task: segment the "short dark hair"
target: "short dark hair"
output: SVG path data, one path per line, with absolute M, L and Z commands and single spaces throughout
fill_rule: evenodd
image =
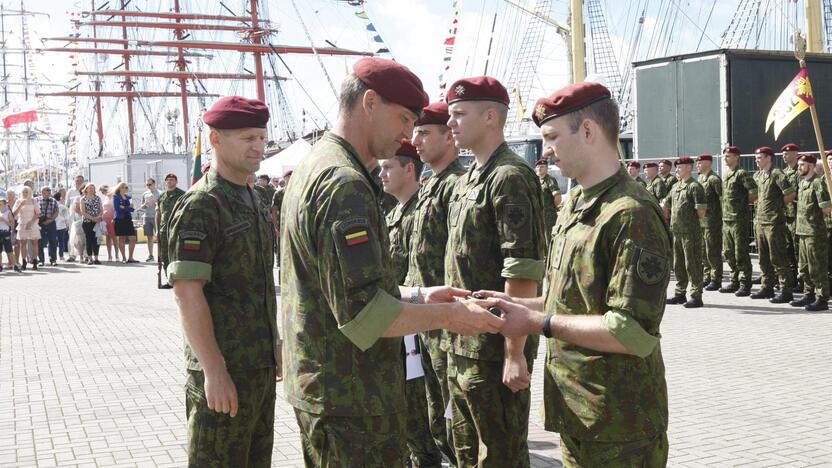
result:
M 353 73 L 348 74 L 342 82 L 339 100 L 339 114 L 344 116 L 349 115 L 353 107 L 364 95 L 370 88 Z
M 620 118 L 618 105 L 613 99 L 604 99 L 572 113 L 567 116 L 570 129 L 573 133 L 577 132 L 582 122 L 586 119 L 596 122 L 601 128 L 603 134 L 611 143 L 617 143 L 619 137 L 620 125 Z
M 56 201 L 61 201 L 61 194 L 62 193 L 58 192 L 54 194 L 53 197 Z
M 406 166 L 408 164 L 414 164 L 414 176 L 416 181 L 419 181 L 423 171 L 424 167 L 424 163 L 419 159 L 415 159 L 410 157 L 404 156 L 395 156 L 395 159 L 399 162 L 402 167 Z
M 148 184 L 155 184 L 156 182 L 154 178 L 148 178 L 147 181 Z

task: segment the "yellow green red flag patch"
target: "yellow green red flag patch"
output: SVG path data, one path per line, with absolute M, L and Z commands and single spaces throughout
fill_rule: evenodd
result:
M 183 240 L 183 249 L 186 250 L 192 251 L 196 251 L 200 250 L 201 246 L 201 241 L 199 240 L 193 239 Z
M 361 230 L 344 236 L 348 246 L 353 247 L 351 246 L 359 245 L 365 243 L 369 241 L 368 230 Z

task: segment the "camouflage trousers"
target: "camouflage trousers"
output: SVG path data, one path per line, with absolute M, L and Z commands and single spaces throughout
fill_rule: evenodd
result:
M 787 218 L 786 225 L 787 229 L 786 242 L 786 246 L 788 254 L 788 259 L 789 267 L 792 273 L 792 276 L 796 279 L 798 274 L 799 266 L 799 252 L 798 243 L 796 235 L 796 218 Z
M 445 418 L 445 410 L 450 400 L 447 376 L 448 353 L 438 348 L 441 337 L 426 336 L 426 332 L 420 335 L 427 351 L 422 353 L 423 363 L 425 374 L 424 380 L 426 391 L 430 429 L 435 444 L 443 455 L 447 458 L 452 466 L 456 466 L 456 460 L 452 438 L 452 428 L 450 419 Z
M 752 266 L 750 254 L 749 235 L 751 228 L 750 219 L 743 219 L 739 218 L 732 221 L 723 221 L 723 255 L 727 262 L 731 271 L 731 283 L 737 283 L 744 284 L 750 287 L 752 279 Z
M 701 228 L 702 233 L 703 259 L 703 282 L 709 282 L 713 281 L 722 282 L 723 270 L 722 247 L 722 227 L 721 226 L 710 226 Z
M 827 225 L 826 229 L 827 239 L 827 245 L 830 247 L 826 250 L 828 251 L 827 262 L 828 271 L 827 274 L 829 278 L 830 284 L 832 287 L 832 269 L 829 268 L 830 265 L 832 265 L 832 226 Z
M 305 467 L 324 468 L 352 468 L 397 467 L 401 466 L 405 457 L 405 450 L 406 413 L 402 412 L 378 416 L 348 417 L 331 416 L 324 414 L 315 414 L 295 409 L 295 413 L 300 432 Z
M 157 239 L 158 239 L 158 261 L 162 263 L 163 273 L 166 272 L 166 269 L 169 264 L 168 253 L 168 247 L 167 232 L 160 228 Z M 166 275 L 163 275 L 163 283 L 167 282 L 166 281 Z
M 188 467 L 270 467 L 272 458 L 276 385 L 274 368 L 252 370 L 231 372 L 231 377 L 236 387 L 239 407 L 237 415 L 233 418 L 226 414 L 216 412 L 208 407 L 204 391 L 204 373 L 197 371 L 189 370 L 186 385 L 186 408 L 188 427 Z
M 477 360 L 449 353 L 448 366 L 448 378 L 452 404 L 453 439 L 459 467 L 500 468 L 526 468 L 530 466 L 528 443 L 528 429 L 530 406 L 530 388 L 514 393 L 502 383 L 503 363 Z M 527 369 L 532 373 L 532 362 Z
M 702 261 L 702 238 L 699 232 L 685 233 L 673 232 L 673 257 L 674 271 L 676 279 L 675 293 L 681 295 L 685 294 L 686 290 L 690 289 L 690 295 L 694 297 L 701 297 L 702 293 L 702 274 L 703 270 Z
M 612 468 L 661 468 L 667 465 L 669 446 L 666 432 L 654 438 L 645 440 L 628 442 L 600 442 L 580 440 L 565 434 L 561 434 L 561 445 L 563 464 L 564 468 L 593 468 L 597 467 Z
M 405 437 L 411 464 L 414 468 L 441 468 L 442 456 L 431 434 L 425 381 L 424 377 L 406 380 L 405 389 L 407 404 L 407 428 Z
M 760 268 L 762 273 L 761 284 L 762 288 L 773 288 L 776 274 L 779 278 L 781 293 L 793 293 L 794 279 L 788 258 L 787 239 L 790 234 L 785 224 L 763 225 L 757 224 L 756 240 L 758 251 Z
M 808 294 L 815 294 L 818 298 L 829 299 L 829 293 L 828 266 L 829 246 L 825 231 L 819 235 L 811 236 L 797 235 L 799 254 L 799 267 L 800 275 L 804 282 L 804 292 Z

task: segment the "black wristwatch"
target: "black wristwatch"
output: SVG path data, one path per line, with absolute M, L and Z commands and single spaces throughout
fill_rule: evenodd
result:
M 553 338 L 553 336 L 551 330 L 551 320 L 554 316 L 552 314 L 548 314 L 544 320 L 542 330 L 542 334 L 547 338 Z

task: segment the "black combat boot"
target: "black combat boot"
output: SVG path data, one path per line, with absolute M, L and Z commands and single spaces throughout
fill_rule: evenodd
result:
M 733 282 L 731 282 L 725 287 L 719 289 L 720 294 L 721 293 L 733 293 L 737 292 L 740 288 L 740 287 L 739 283 Z
M 721 288 L 721 284 L 715 280 L 710 281 L 705 287 L 704 285 L 704 290 L 711 291 L 715 291 L 720 289 Z
M 770 303 L 777 304 L 783 304 L 791 302 L 793 299 L 793 294 L 791 293 L 780 292 L 778 295 L 770 299 Z
M 811 293 L 802 295 L 804 296 L 799 300 L 795 300 L 789 303 L 793 307 L 803 307 L 813 303 L 816 301 L 815 295 Z
M 698 308 L 703 307 L 703 303 L 701 297 L 702 296 L 692 296 L 690 300 L 684 303 L 683 307 L 686 308 Z
M 766 299 L 773 298 L 774 296 L 774 292 L 772 288 L 762 288 L 756 293 L 750 295 L 751 299 Z
M 752 284 L 761 284 L 762 279 L 761 277 L 757 277 L 752 279 Z
M 805 310 L 810 311 L 823 311 L 828 310 L 828 298 L 819 297 L 817 300 L 812 303 L 805 306 Z
M 702 284 L 702 288 L 705 289 L 711 282 L 711 280 L 709 279 L 705 279 Z
M 687 300 L 686 295 L 684 294 L 676 294 L 672 297 L 666 299 L 666 304 L 684 304 Z
M 742 284 L 737 291 L 736 290 L 735 296 L 740 297 L 746 297 L 751 295 L 751 284 L 745 283 L 747 284 Z

